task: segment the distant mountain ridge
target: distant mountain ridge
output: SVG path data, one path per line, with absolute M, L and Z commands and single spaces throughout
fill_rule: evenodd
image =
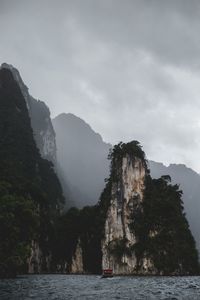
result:
M 55 132 L 56 132 L 57 156 L 58 162 L 64 176 L 69 183 L 74 203 L 79 207 L 96 204 L 104 187 L 104 179 L 109 175 L 109 164 L 107 157 L 112 144 L 105 143 L 100 135 L 100 134 L 94 132 L 88 124 L 80 118 L 72 114 L 65 114 L 63 113 L 52 120 Z
M 78 206 L 97 203 L 99 196 L 104 186 L 103 178 L 108 177 L 109 173 L 109 162 L 107 159 L 108 152 L 112 145 L 104 143 L 100 135 L 96 134 L 89 125 L 79 118 L 71 114 L 61 114 L 53 120 L 53 124 L 56 134 L 58 153 L 58 160 L 62 167 L 64 174 L 67 178 L 71 177 L 70 185 L 72 189 L 75 187 L 76 191 L 73 195 L 76 199 L 80 197 L 81 201 Z M 200 187 L 200 175 L 184 165 L 178 164 L 172 164 L 168 167 L 161 163 L 149 161 L 149 165 L 152 178 L 158 178 L 163 175 L 170 175 L 172 179 L 173 184 L 180 184 L 180 187 L 183 191 L 183 195 L 184 209 L 199 250 L 200 252 L 200 236 L 199 232 L 200 224 L 200 197 L 199 193 Z M 82 178 L 88 179 L 86 183 L 83 183 Z M 87 191 L 84 190 L 84 184 L 87 185 Z M 95 180 L 95 185 L 92 185 L 92 180 Z M 94 172 L 100 168 L 99 173 Z M 91 158 L 93 154 L 93 159 Z

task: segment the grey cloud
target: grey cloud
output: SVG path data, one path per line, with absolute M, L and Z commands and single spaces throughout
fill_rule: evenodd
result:
M 200 172 L 200 167 L 197 163 L 200 149 L 200 125 L 199 121 L 200 109 L 200 80 L 199 75 L 200 57 L 200 1 L 172 0 L 167 1 L 157 0 L 89 0 L 57 1 L 49 0 L 37 1 L 23 0 L 13 1 L 9 0 L 5 1 L 0 0 L 0 19 L 1 37 L 0 60 L 13 64 L 19 69 L 24 80 L 30 88 L 30 92 L 35 96 L 45 101 L 49 106 L 54 116 L 62 112 L 71 112 L 85 119 L 106 141 L 114 143 L 121 140 L 137 139 L 141 141 L 147 154 L 151 159 L 169 162 L 186 163 Z

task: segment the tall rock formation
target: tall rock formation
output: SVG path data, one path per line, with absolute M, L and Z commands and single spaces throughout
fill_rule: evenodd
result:
M 32 251 L 29 263 L 30 269 L 40 271 L 47 271 L 49 267 L 49 260 L 51 251 L 54 222 L 59 215 L 64 200 L 60 183 L 54 171 L 52 162 L 42 158 L 36 145 L 29 115 L 30 105 L 16 77 L 15 71 L 10 67 L 3 65 L 0 70 L 0 171 L 0 199 L 1 203 L 0 208 L 1 222 L 0 226 L 1 230 L 0 237 L 0 273 L 6 273 L 6 270 L 1 270 L 1 267 L 9 269 L 9 272 L 22 266 L 27 267 L 24 259 L 28 252 L 29 247 L 32 245 Z
M 140 145 L 136 140 L 126 144 L 120 143 L 114 147 L 109 156 L 111 160 L 110 177 L 107 179 L 105 188 L 97 205 L 93 207 L 85 207 L 80 211 L 73 209 L 64 216 L 61 225 L 61 231 L 66 232 L 65 244 L 72 247 L 70 253 L 63 255 L 63 259 L 67 261 L 69 265 L 75 266 L 75 270 L 87 273 L 100 273 L 102 269 L 112 268 L 115 275 L 123 274 L 128 275 L 132 274 L 137 275 L 193 275 L 199 273 L 198 255 L 192 235 L 184 213 L 183 204 L 181 197 L 182 193 L 179 189 L 178 185 L 172 185 L 170 177 L 166 175 L 156 179 L 152 179 L 149 173 L 144 153 Z M 74 224 L 73 237 L 71 234 L 71 225 Z M 67 272 L 73 272 L 74 268 L 70 267 Z M 59 242 L 63 244 L 63 239 Z M 68 219 L 71 218 L 70 224 Z
M 138 142 L 133 142 L 126 144 L 120 144 L 114 147 L 111 157 L 111 174 L 106 187 L 102 195 L 100 205 L 100 209 L 105 211 L 104 237 L 102 240 L 102 269 L 112 268 L 115 274 L 176 274 L 194 274 L 198 272 L 198 258 L 194 241 L 189 229 L 188 223 L 184 216 L 181 195 L 177 185 L 171 185 L 169 176 L 162 177 L 156 180 L 151 179 L 144 154 Z
M 57 160 L 57 153 L 56 138 L 50 115 L 50 111 L 47 105 L 42 101 L 36 99 L 32 97 L 29 93 L 28 87 L 24 83 L 18 70 L 11 65 L 6 63 L 1 64 L 1 69 L 5 69 L 9 70 L 12 74 L 14 79 L 19 87 L 24 98 L 25 99 L 34 135 L 34 139 L 42 157 L 52 162 L 55 170 L 60 180 L 65 198 L 65 206 L 68 207 L 75 205 L 71 199 L 69 185 L 65 178 L 63 173 Z
M 14 79 L 18 85 L 26 102 L 34 134 L 34 137 L 36 141 L 37 146 L 43 158 L 45 158 L 53 162 L 56 162 L 56 148 L 55 133 L 51 121 L 49 108 L 47 107 L 45 103 L 32 97 L 29 93 L 28 87 L 24 83 L 22 79 L 18 70 L 11 65 L 4 63 L 1 65 L 1 69 L 9 69 L 12 74 Z
M 90 126 L 81 119 L 72 114 L 62 114 L 53 119 L 53 124 L 56 134 L 57 154 L 58 163 L 60 167 L 60 170 L 64 177 L 67 181 L 71 190 L 72 197 L 76 206 L 81 207 L 88 205 L 93 205 L 97 203 L 104 185 L 104 179 L 109 175 L 109 163 L 107 158 L 111 145 L 104 142 L 99 134 L 95 133 Z
M 142 209 L 141 204 L 143 200 L 144 184 L 146 173 L 146 166 L 143 160 L 139 158 L 133 159 L 131 154 L 126 153 L 122 159 L 121 166 L 116 170 L 117 180 L 112 184 L 110 205 L 107 214 L 105 225 L 105 238 L 102 243 L 102 250 L 103 254 L 102 261 L 102 265 L 103 269 L 112 268 L 115 274 L 128 274 L 133 272 L 137 264 L 137 260 L 134 252 L 130 253 L 129 249 L 135 245 L 137 239 L 130 227 L 131 221 L 131 217 L 135 209 Z M 120 259 L 119 259 L 118 255 L 114 255 L 115 251 L 124 251 Z
M 137 242 L 137 238 L 134 232 L 131 228 L 132 218 L 135 211 L 142 211 L 142 204 L 144 196 L 145 183 L 145 179 L 147 175 L 147 165 L 142 153 L 142 151 L 140 157 L 136 157 L 134 153 L 126 150 L 121 153 L 121 148 L 115 149 L 113 155 L 111 179 L 112 182 L 110 196 L 111 198 L 106 217 L 104 233 L 105 237 L 102 242 L 102 269 L 111 268 L 115 274 L 133 274 L 136 270 L 138 262 L 135 253 L 131 250 Z M 154 274 L 155 272 L 154 267 L 150 260 L 145 260 L 141 267 L 143 268 L 142 273 L 149 272 L 149 268 L 151 267 Z

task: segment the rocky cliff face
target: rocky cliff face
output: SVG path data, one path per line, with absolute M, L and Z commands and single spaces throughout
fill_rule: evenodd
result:
M 31 121 L 31 123 L 34 133 L 34 137 L 38 148 L 39 148 L 41 156 L 53 162 L 57 161 L 56 160 L 56 148 L 55 133 L 51 122 L 50 113 L 49 109 L 44 102 L 35 99 L 30 95 L 27 87 L 24 83 L 22 79 L 18 70 L 11 65 L 4 63 L 1 65 L 1 69 L 7 69 L 11 71 L 14 78 L 20 88 L 26 103 Z
M 101 269 L 112 268 L 115 275 L 128 275 L 132 274 L 139 275 L 187 275 L 198 274 L 199 270 L 197 250 L 184 213 L 181 197 L 182 193 L 179 189 L 178 185 L 172 185 L 169 176 L 164 176 L 157 179 L 152 179 L 147 168 L 147 162 L 145 158 L 145 154 L 137 141 L 133 141 L 127 144 L 121 143 L 113 147 L 112 151 L 109 156 L 111 160 L 110 176 L 107 180 L 106 186 L 101 196 L 100 201 L 97 206 L 89 209 L 83 209 L 80 214 L 82 219 L 80 223 L 81 227 L 78 231 L 81 237 L 81 243 L 82 251 L 77 250 L 78 255 L 71 259 L 76 271 L 79 265 L 87 273 L 100 272 Z M 79 261 L 81 256 L 80 253 L 83 253 L 83 265 Z M 96 269 L 92 269 L 95 264 Z M 71 268 L 72 273 L 74 268 Z
M 6 196 L 5 205 L 10 206 L 6 208 L 9 212 L 11 202 L 9 196 L 12 199 L 14 207 L 20 206 L 19 210 L 15 211 L 12 207 L 12 217 L 18 220 L 14 222 L 5 231 L 6 238 L 10 229 L 12 237 L 8 242 L 16 241 L 17 246 L 8 246 L 5 251 L 5 241 L 0 241 L 0 252 L 5 254 L 4 261 L 5 266 L 9 265 L 6 261 L 10 259 L 17 264 L 11 267 L 18 270 L 18 265 L 15 260 L 24 253 L 23 259 L 20 260 L 20 264 L 27 267 L 25 260 L 28 256 L 25 250 L 27 245 L 32 246 L 31 251 L 31 255 L 28 261 L 28 267 L 30 272 L 48 271 L 51 252 L 51 245 L 50 236 L 53 237 L 53 227 L 58 217 L 63 206 L 64 201 L 59 180 L 54 171 L 52 163 L 46 159 L 42 158 L 35 141 L 30 118 L 30 113 L 33 102 L 28 96 L 26 89 L 22 92 L 21 82 L 17 71 L 10 66 L 4 64 L 0 69 L 0 152 L 0 183 L 1 195 L 0 200 L 3 200 Z M 42 141 L 44 149 L 43 154 L 47 159 L 47 155 L 52 157 L 53 153 L 48 146 L 48 135 L 46 132 Z M 0 205 L 1 214 L 5 218 L 9 214 L 2 211 L 4 205 Z M 23 217 L 22 210 L 23 205 L 30 208 L 25 210 L 24 215 L 30 214 L 26 217 Z M 17 251 L 22 248 L 21 252 L 16 254 Z M 2 190 L 2 185 L 7 187 Z M 30 226 L 30 232 L 27 230 Z M 14 226 L 18 226 L 16 230 Z
M 50 117 L 50 113 L 49 109 L 44 102 L 34 99 L 29 93 L 28 87 L 24 83 L 22 79 L 18 70 L 11 65 L 4 63 L 1 65 L 1 69 L 8 69 L 12 74 L 14 79 L 18 85 L 20 89 L 25 101 L 27 106 L 35 141 L 38 148 L 42 157 L 56 164 L 56 145 L 55 134 Z M 42 269 L 42 265 L 44 265 L 43 261 L 46 260 L 46 265 L 47 271 L 49 267 L 48 258 L 44 256 L 39 246 L 39 244 L 32 241 L 31 250 L 31 255 L 28 261 L 28 273 L 40 273 Z
M 57 157 L 56 134 L 53 127 L 50 115 L 50 111 L 46 104 L 43 101 L 37 100 L 30 95 L 28 88 L 24 83 L 22 79 L 18 70 L 11 65 L 3 63 L 0 69 L 7 69 L 11 71 L 14 79 L 20 88 L 22 94 L 25 100 L 31 122 L 32 130 L 33 128 L 34 138 L 37 146 L 39 150 L 42 157 L 52 162 L 61 183 L 64 195 L 67 200 L 65 204 L 66 207 L 74 206 L 74 202 L 72 200 L 73 197 L 71 195 L 67 178 L 63 172 L 61 166 L 63 162 L 58 162 Z
M 113 269 L 114 274 L 163 275 L 169 275 L 198 274 L 198 257 L 194 240 L 189 229 L 189 226 L 184 214 L 181 197 L 182 193 L 179 189 L 178 185 L 172 185 L 169 176 L 164 176 L 158 179 L 152 179 L 148 170 L 145 155 L 137 141 L 126 144 L 121 143 L 114 147 L 111 156 L 111 174 L 101 198 L 100 205 L 100 212 L 105 211 L 105 221 L 103 229 L 103 238 L 101 242 L 102 256 L 102 268 L 105 269 L 109 268 Z
M 77 244 L 75 252 L 72 258 L 71 269 L 71 273 L 74 274 L 82 274 L 84 273 L 83 262 L 83 253 L 80 242 L 80 239 L 79 239 Z
M 142 160 L 138 158 L 134 158 L 129 154 L 125 154 L 118 169 L 118 180 L 112 185 L 110 205 L 107 213 L 105 225 L 105 237 L 102 243 L 102 269 L 112 268 L 115 274 L 130 274 L 135 272 L 138 264 L 137 259 L 133 251 L 131 251 L 137 240 L 137 238 L 130 227 L 130 222 L 132 222 L 132 217 L 134 210 L 138 210 L 142 209 L 141 204 L 143 200 L 144 184 L 146 173 L 146 166 Z M 148 260 L 144 260 L 141 269 L 143 269 L 143 273 L 147 272 L 152 267 L 152 263 Z

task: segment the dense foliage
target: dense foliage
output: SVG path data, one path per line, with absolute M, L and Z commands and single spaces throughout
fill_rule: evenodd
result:
M 111 149 L 109 154 L 108 157 L 111 161 L 111 168 L 112 166 L 113 160 L 121 160 L 124 156 L 128 154 L 129 155 L 132 157 L 137 157 L 145 161 L 145 154 L 139 142 L 137 141 L 132 141 L 128 143 L 126 143 L 120 142 Z
M 102 256 L 101 249 L 102 229 L 103 225 L 102 219 L 99 213 L 99 206 L 87 206 L 80 210 L 76 208 L 72 208 L 67 212 L 61 216 L 58 220 L 56 228 L 53 254 L 55 267 L 57 266 L 57 270 L 60 270 L 70 272 L 71 268 L 72 258 L 75 253 L 76 247 L 79 242 L 82 250 L 83 258 L 83 266 L 86 273 L 101 273 L 101 260 Z
M 145 154 L 139 142 L 134 140 L 128 143 L 125 143 L 121 142 L 116 145 L 111 149 L 109 153 L 108 158 L 111 162 L 110 165 L 110 178 L 112 182 L 116 182 L 120 179 L 121 171 L 122 160 L 127 154 L 133 161 L 136 157 L 141 159 L 143 163 L 145 168 L 147 169 L 147 162 L 145 156 Z
M 49 238 L 52 234 L 55 220 L 59 213 L 60 207 L 62 206 L 63 198 L 60 184 L 54 171 L 53 166 L 49 161 L 42 159 L 37 148 L 34 140 L 28 112 L 25 100 L 18 85 L 13 78 L 12 74 L 9 70 L 3 69 L 0 72 L 0 223 L 1 231 L 0 254 L 0 275 L 2 276 L 14 274 L 20 271 L 22 267 L 26 264 L 27 257 L 30 253 L 30 241 L 35 238 L 39 243 L 45 256 L 50 250 L 50 240 Z
M 137 237 L 138 241 L 134 248 L 138 257 L 139 258 L 146 255 L 151 258 L 159 272 L 163 274 L 175 274 L 179 272 L 182 272 L 190 274 L 197 274 L 199 270 L 198 263 L 198 254 L 195 246 L 195 242 L 190 231 L 183 209 L 183 204 L 181 199 L 182 193 L 179 189 L 178 185 L 171 185 L 169 176 L 163 176 L 158 179 L 153 179 L 147 175 L 145 187 L 146 186 L 143 203 L 140 211 L 136 211 L 133 216 L 132 228 Z
M 0 277 L 6 277 L 15 276 L 19 271 L 23 272 L 27 272 L 26 265 L 26 261 L 30 253 L 30 244 L 32 239 L 36 238 L 36 233 L 38 229 L 39 223 L 39 217 L 37 214 L 32 200 L 27 198 L 26 199 L 21 196 L 17 196 L 9 193 L 5 188 L 1 186 L 0 189 Z

